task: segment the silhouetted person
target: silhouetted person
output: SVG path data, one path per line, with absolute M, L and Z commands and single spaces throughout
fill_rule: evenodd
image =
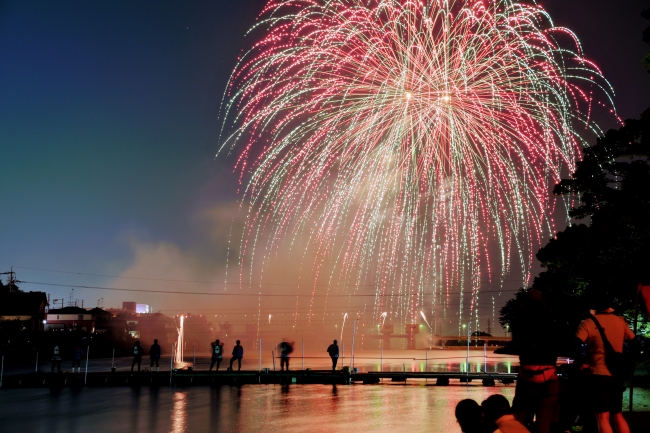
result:
M 529 430 L 511 414 L 510 405 L 508 401 L 503 395 L 496 394 L 488 397 L 481 405 L 483 412 L 484 431 L 498 433 L 529 433 Z
M 137 363 L 139 373 L 141 370 L 141 363 L 143 352 L 143 350 L 141 346 L 139 341 L 135 341 L 135 343 L 132 350 L 133 355 L 133 359 L 131 368 L 131 372 L 133 372 L 134 367 Z
M 339 350 L 338 341 L 335 339 L 332 344 L 328 347 L 327 351 L 332 361 L 332 370 L 335 371 L 336 369 L 337 364 L 339 356 Z
M 154 339 L 154 344 L 151 345 L 150 350 L 150 367 L 152 370 L 155 362 L 157 373 L 159 370 L 159 363 L 161 356 L 161 348 L 159 344 L 157 339 Z
M 629 427 L 622 413 L 622 402 L 624 387 L 624 377 L 614 377 L 609 370 L 605 360 L 607 342 L 614 352 L 622 352 L 625 341 L 633 340 L 635 336 L 623 318 L 613 314 L 614 310 L 609 300 L 601 300 L 596 303 L 596 314 L 582 321 L 576 334 L 577 338 L 586 344 L 586 359 L 582 368 L 585 372 L 585 394 L 588 408 L 595 413 L 598 424 L 599 433 L 612 433 L 612 423 L 618 433 L 629 433 Z M 601 336 L 600 327 L 605 336 L 605 341 Z
M 455 416 L 460 427 L 463 433 L 482 433 L 482 410 L 480 405 L 473 399 L 460 400 L 455 409 Z
M 290 355 L 293 351 L 293 345 L 287 342 L 281 342 L 280 345 L 280 353 L 281 371 L 284 371 L 284 367 L 286 364 L 286 369 L 288 372 L 289 368 L 289 361 Z
M 72 363 L 72 372 L 74 373 L 75 369 L 75 365 L 77 368 L 79 373 L 80 371 L 80 367 L 81 361 L 85 354 L 82 348 L 81 347 L 80 343 L 76 343 L 74 349 L 73 348 Z
M 57 341 L 53 347 L 52 356 L 51 360 L 52 362 L 51 372 L 53 373 L 56 365 L 56 367 L 58 372 L 60 373 L 61 371 L 61 365 L 62 361 L 61 354 L 61 350 L 59 342 Z
M 520 365 L 512 408 L 512 412 L 516 419 L 531 429 L 533 425 L 533 418 L 535 418 L 535 433 L 549 433 L 552 423 L 557 420 L 559 387 L 559 380 L 556 371 L 559 338 L 555 330 L 555 325 L 543 296 L 538 290 L 530 289 L 522 297 L 518 304 L 518 313 L 512 324 L 512 341 L 515 352 L 519 355 Z
M 211 371 L 216 362 L 216 371 L 218 371 L 223 357 L 223 346 L 218 338 L 212 345 L 212 357 L 210 366 L 209 371 Z
M 233 363 L 236 359 L 238 362 L 238 371 L 242 370 L 241 369 L 241 364 L 243 356 L 243 348 L 240 344 L 240 340 L 237 340 L 232 352 L 232 357 L 230 361 L 230 365 L 229 369 L 232 370 Z

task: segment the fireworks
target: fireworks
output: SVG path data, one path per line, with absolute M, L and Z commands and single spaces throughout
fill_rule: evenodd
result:
M 242 202 L 248 214 L 240 258 L 243 266 L 246 255 L 262 249 L 263 261 L 283 242 L 307 239 L 305 248 L 317 256 L 310 265 L 315 281 L 358 287 L 371 282 L 377 294 L 376 313 L 389 310 L 391 318 L 414 319 L 423 308 L 450 308 L 450 296 L 460 293 L 458 323 L 478 318 L 477 304 L 481 279 L 498 280 L 515 265 L 527 276 L 533 246 L 552 231 L 549 185 L 574 165 L 589 132 L 601 132 L 590 118 L 593 107 L 611 107 L 611 88 L 595 65 L 583 57 L 579 43 L 569 30 L 556 27 L 542 8 L 508 1 L 302 0 L 288 1 L 270 0 L 252 32 L 262 38 L 239 60 L 226 94 L 224 131 L 234 121 L 235 131 L 224 139 L 222 150 L 242 149 L 237 161 L 243 179 Z

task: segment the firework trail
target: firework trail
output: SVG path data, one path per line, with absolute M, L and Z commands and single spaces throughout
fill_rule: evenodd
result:
M 420 311 L 420 313 L 422 317 L 425 321 L 428 327 L 431 329 L 431 327 L 428 321 L 424 312 L 425 311 Z
M 348 316 L 348 313 L 344 313 L 343 318 L 342 326 L 341 331 L 340 341 L 342 342 L 343 340 L 343 335 L 345 323 Z
M 526 280 L 534 246 L 552 233 L 553 200 L 548 187 L 573 167 L 588 139 L 601 132 L 590 116 L 594 108 L 613 112 L 612 89 L 596 66 L 583 56 L 578 40 L 568 29 L 555 27 L 547 13 L 539 6 L 502 0 L 466 1 L 348 0 L 270 0 L 252 31 L 262 38 L 241 57 L 230 80 L 224 103 L 224 132 L 234 124 L 234 133 L 225 136 L 220 153 L 242 148 L 235 166 L 241 170 L 242 206 L 249 216 L 241 241 L 240 264 L 253 270 L 253 257 L 265 266 L 283 242 L 310 252 L 315 294 L 319 278 L 329 285 L 348 285 L 350 294 L 369 282 L 375 286 L 377 316 L 387 309 L 396 320 L 413 320 L 430 299 L 432 309 L 460 308 L 457 325 L 478 317 L 477 305 L 481 280 L 498 281 L 517 266 Z

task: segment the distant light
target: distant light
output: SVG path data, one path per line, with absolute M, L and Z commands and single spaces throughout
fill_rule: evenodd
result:
M 406 99 L 409 100 L 413 97 L 412 96 L 411 92 L 406 92 L 405 95 Z
M 44 320 L 42 321 L 44 325 L 45 324 L 47 323 L 47 320 Z

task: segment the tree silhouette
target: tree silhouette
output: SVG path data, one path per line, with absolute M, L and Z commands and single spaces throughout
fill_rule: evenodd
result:
M 569 179 L 564 179 L 554 187 L 554 194 L 577 198 L 576 206 L 570 210 L 570 216 L 582 223 L 571 225 L 559 233 L 537 252 L 536 256 L 545 270 L 534 279 L 532 287 L 542 292 L 551 305 L 558 324 L 574 331 L 579 321 L 599 300 L 608 299 L 619 312 L 631 314 L 634 304 L 637 284 L 650 282 L 650 108 L 641 115 L 641 119 L 629 119 L 619 130 L 610 130 L 592 147 L 585 149 L 583 160 L 577 163 L 576 169 Z M 501 309 L 500 322 L 504 325 L 516 322 L 518 294 Z

